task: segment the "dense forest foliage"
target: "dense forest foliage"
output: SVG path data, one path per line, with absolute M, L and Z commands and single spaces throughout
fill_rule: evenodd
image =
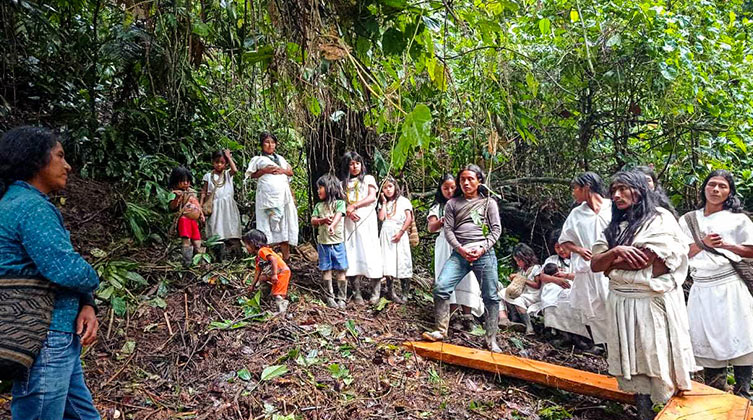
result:
M 694 206 L 700 179 L 712 168 L 731 168 L 748 205 L 753 204 L 750 148 L 753 119 L 751 30 L 753 6 L 747 1 L 623 1 L 559 0 L 439 1 L 387 0 L 314 2 L 301 0 L 67 0 L 45 1 L 13 0 L 0 3 L 1 60 L 0 85 L 0 131 L 19 124 L 40 124 L 58 129 L 68 141 L 67 149 L 82 176 L 111 181 L 124 193 L 126 218 L 136 238 L 142 241 L 165 224 L 155 223 L 166 199 L 165 177 L 174 165 L 186 164 L 198 175 L 210 166 L 209 153 L 223 146 L 234 150 L 241 165 L 258 152 L 257 134 L 271 130 L 281 139 L 281 150 L 296 168 L 295 189 L 300 203 L 312 203 L 308 187 L 320 174 L 337 170 L 339 155 L 351 148 L 367 155 L 373 173 L 398 175 L 414 193 L 431 191 L 441 173 L 474 161 L 486 169 L 509 217 L 522 219 L 531 236 L 540 215 L 561 214 L 569 208 L 568 181 L 577 171 L 593 170 L 607 176 L 620 168 L 652 163 L 675 204 L 682 209 Z M 248 186 L 240 201 L 248 200 Z

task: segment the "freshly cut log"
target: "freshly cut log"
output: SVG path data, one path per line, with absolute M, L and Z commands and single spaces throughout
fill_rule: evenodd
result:
M 619 390 L 616 379 L 612 377 L 548 363 L 504 354 L 497 354 L 484 350 L 469 348 L 441 342 L 405 342 L 404 346 L 421 356 L 451 364 L 481 370 L 528 381 L 575 393 L 631 404 L 635 402 L 633 394 Z M 655 420 L 753 420 L 753 411 L 748 400 L 718 390 L 693 381 L 693 390 L 672 398 L 658 415 Z

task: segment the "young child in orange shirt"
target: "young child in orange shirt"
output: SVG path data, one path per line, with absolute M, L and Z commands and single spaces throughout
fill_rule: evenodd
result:
M 286 299 L 288 287 L 291 275 L 290 269 L 281 257 L 277 254 L 268 246 L 266 235 L 262 232 L 256 229 L 252 229 L 242 237 L 243 243 L 249 253 L 256 255 L 255 264 L 255 276 L 250 289 L 252 293 L 258 282 L 263 281 L 271 284 L 271 294 L 277 307 L 279 314 L 285 313 L 288 307 L 289 303 Z

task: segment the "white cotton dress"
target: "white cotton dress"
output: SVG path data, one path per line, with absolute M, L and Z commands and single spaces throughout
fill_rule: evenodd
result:
M 571 265 L 575 276 L 570 294 L 570 303 L 581 312 L 585 324 L 590 326 L 595 344 L 601 344 L 606 343 L 607 336 L 606 317 L 606 304 L 608 292 L 608 279 L 601 273 L 593 273 L 590 268 L 590 262 L 582 258 L 579 254 L 573 253 L 571 257 Z M 598 215 L 584 202 L 571 211 L 563 226 L 561 235 L 558 240 L 559 243 L 572 242 L 576 245 L 590 250 L 592 246 L 611 220 L 611 200 L 603 199 Z
M 450 303 L 466 306 L 471 308 L 471 313 L 477 317 L 481 317 L 485 310 L 482 298 L 479 284 L 472 270 L 466 275 L 456 287 L 449 299 Z M 445 263 L 450 257 L 452 250 L 444 234 L 444 229 L 440 229 L 438 236 L 435 240 L 434 265 L 435 281 L 437 280 Z M 434 204 L 429 211 L 427 219 L 433 216 L 440 220 L 444 214 L 444 207 L 439 204 Z
M 502 300 L 518 307 L 526 309 L 527 313 L 536 312 L 540 302 L 540 294 L 541 290 L 525 285 L 521 294 L 521 295 L 514 299 L 507 298 L 506 293 L 506 288 L 501 289 L 499 293 L 500 300 Z M 518 273 L 526 277 L 528 281 L 534 281 L 536 276 L 541 272 L 541 266 L 538 264 L 528 268 L 525 272 L 520 272 Z
M 380 244 L 382 256 L 383 268 L 383 276 L 389 276 L 395 278 L 411 278 L 413 273 L 412 270 L 412 260 L 409 237 L 409 232 L 404 232 L 398 243 L 393 243 L 391 238 L 399 232 L 406 220 L 406 212 L 413 212 L 412 203 L 407 198 L 400 196 L 395 200 L 389 201 L 383 205 L 386 213 L 385 219 L 382 223 L 380 234 Z
M 698 364 L 704 367 L 713 368 L 725 367 L 729 364 L 736 366 L 753 365 L 753 298 L 740 277 L 736 273 L 727 259 L 703 250 L 690 259 L 690 268 L 693 284 L 690 290 L 687 306 L 693 350 Z M 753 246 L 753 222 L 744 214 L 723 210 L 705 217 L 703 209 L 691 212 L 698 220 L 701 238 L 709 233 L 718 233 L 726 243 Z M 694 243 L 690 229 L 683 217 L 679 220 L 688 244 Z M 726 250 L 716 249 L 738 262 L 741 257 Z
M 234 190 L 233 179 L 228 169 L 220 175 L 213 172 L 206 173 L 202 180 L 207 186 L 207 194 L 214 193 L 212 214 L 207 218 L 206 225 L 207 238 L 217 235 L 220 240 L 237 239 L 241 238 L 241 224 L 239 211 L 234 196 Z
M 356 209 L 355 213 L 361 218 L 357 223 L 347 217 L 345 219 L 345 245 L 349 265 L 346 276 L 363 276 L 373 279 L 381 278 L 383 274 L 382 254 L 380 245 L 375 201 L 370 205 Z M 353 203 L 363 200 L 368 194 L 369 187 L 377 188 L 376 179 L 372 176 L 367 174 L 362 182 L 357 178 L 350 178 L 346 193 L 347 204 Z
M 541 290 L 541 300 L 539 306 L 535 309 L 543 311 L 544 315 L 544 326 L 551 328 L 585 337 L 589 337 L 588 332 L 583 321 L 583 317 L 578 309 L 572 306 L 570 299 L 570 295 L 573 281 L 565 280 L 570 284 L 571 288 L 564 288 L 554 283 L 547 283 L 542 285 Z M 550 263 L 556 264 L 561 271 L 571 273 L 571 265 L 569 259 L 562 259 L 556 254 L 547 258 L 542 266 L 542 268 Z
M 258 178 L 255 200 L 255 206 L 256 228 L 266 234 L 269 244 L 287 242 L 292 246 L 297 246 L 299 228 L 297 211 L 290 187 L 288 175 L 283 174 L 265 174 Z M 291 167 L 282 156 L 276 155 L 279 160 L 279 166 L 268 156 L 254 156 L 248 166 L 246 173 L 246 180 L 253 173 L 270 166 L 278 166 L 283 169 L 287 169 Z M 271 219 L 270 214 L 273 210 L 276 214 L 276 220 Z
M 608 354 L 609 374 L 616 376 L 621 390 L 641 394 L 650 394 L 653 403 L 665 403 L 679 390 L 691 390 L 690 373 L 698 370 L 694 359 L 682 286 L 688 272 L 687 243 L 683 233 L 673 215 L 663 208 L 657 208 L 658 214 L 639 228 L 632 242 L 634 247 L 650 249 L 664 262 L 669 272 L 653 278 L 652 265 L 642 270 L 613 270 L 609 273 L 608 320 Z M 603 233 L 593 247 L 594 254 L 605 252 L 609 248 Z M 621 229 L 627 228 L 627 222 L 623 222 Z

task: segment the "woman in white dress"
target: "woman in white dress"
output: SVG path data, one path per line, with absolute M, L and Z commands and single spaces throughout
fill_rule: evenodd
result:
M 667 210 L 660 207 L 655 195 L 651 192 L 642 173 L 631 171 L 614 174 L 610 189 L 612 204 L 612 220 L 593 246 L 591 266 L 594 272 L 605 272 L 609 280 L 609 292 L 607 308 L 608 332 L 608 354 L 609 374 L 616 376 L 620 390 L 635 393 L 639 416 L 643 420 L 654 419 L 652 403 L 665 404 L 677 391 L 689 391 L 691 387 L 690 373 L 697 370 L 690 341 L 688 322 L 682 287 L 688 271 L 687 241 L 674 216 Z
M 601 178 L 593 172 L 586 172 L 573 179 L 571 184 L 573 197 L 579 205 L 571 211 L 564 224 L 558 241 L 566 250 L 571 252 L 571 266 L 575 275 L 570 295 L 571 304 L 581 312 L 584 323 L 588 326 L 595 344 L 605 344 L 607 339 L 606 316 L 606 304 L 608 292 L 608 281 L 602 273 L 593 273 L 590 268 L 591 248 L 596 240 L 606 227 L 611 219 L 611 201 L 603 197 L 603 186 Z
M 410 228 L 413 218 L 413 210 L 411 202 L 406 197 L 402 196 L 401 190 L 394 178 L 388 177 L 383 181 L 378 212 L 378 217 L 382 224 L 381 230 L 379 235 L 383 266 L 383 274 L 386 278 L 389 298 L 399 304 L 405 303 L 406 295 L 412 275 L 412 260 L 409 237 L 405 234 Z M 399 278 L 402 285 L 401 289 L 403 296 L 398 296 L 394 282 Z M 378 296 L 372 296 L 370 302 L 378 300 Z
M 369 278 L 372 291 L 372 295 L 379 295 L 383 268 L 379 239 L 377 215 L 375 210 L 377 202 L 377 186 L 375 178 L 367 173 L 366 165 L 362 157 L 357 152 L 348 152 L 343 156 L 340 176 L 346 196 L 345 240 L 346 252 L 349 264 L 346 275 L 353 278 L 354 302 L 359 305 L 364 303 L 361 288 L 361 277 Z
M 240 214 L 234 196 L 233 177 L 238 171 L 229 149 L 213 153 L 212 157 L 213 171 L 204 175 L 200 199 L 200 203 L 205 209 L 205 201 L 211 197 L 212 201 L 212 212 L 206 220 L 206 231 L 208 239 L 216 235 L 220 241 L 231 243 L 235 246 L 240 246 L 241 229 Z M 220 261 L 225 254 L 225 244 L 223 243 L 220 253 Z
M 283 259 L 289 261 L 290 247 L 298 245 L 298 214 L 289 181 L 293 174 L 292 168 L 283 157 L 275 153 L 277 143 L 277 139 L 272 133 L 262 132 L 259 138 L 262 150 L 261 155 L 253 157 L 248 166 L 246 173 L 246 178 L 258 179 L 255 201 L 256 228 L 265 233 L 270 245 L 280 244 Z
M 590 338 L 580 311 L 571 305 L 570 296 L 572 284 L 575 277 L 570 260 L 571 253 L 561 246 L 557 241 L 561 233 L 559 228 L 550 234 L 550 248 L 556 253 L 547 258 L 542 265 L 542 269 L 551 263 L 558 268 L 556 274 L 551 275 L 541 272 L 539 278 L 542 284 L 541 291 L 541 302 L 537 310 L 543 311 L 545 327 L 555 329 L 562 337 L 554 340 L 551 344 L 562 345 L 572 342 L 579 348 L 588 350 L 591 346 L 584 342 L 583 338 Z
M 727 365 L 733 365 L 735 381 L 734 393 L 748 398 L 753 366 L 753 298 L 730 262 L 753 257 L 753 223 L 743 211 L 741 203 L 736 194 L 734 179 L 728 171 L 718 170 L 710 173 L 702 185 L 701 208 L 686 214 L 679 220 L 689 245 L 690 269 L 693 280 L 687 304 L 692 345 L 697 363 L 704 368 L 705 382 L 719 389 L 725 389 Z
M 427 219 L 429 232 L 440 232 L 435 241 L 434 260 L 434 276 L 436 281 L 445 263 L 449 258 L 452 250 L 444 235 L 444 210 L 446 202 L 453 197 L 457 187 L 455 177 L 451 174 L 447 173 L 440 179 L 434 202 L 429 211 Z M 450 296 L 451 312 L 455 311 L 453 305 L 461 307 L 461 321 L 464 329 L 470 330 L 475 326 L 474 317 L 481 317 L 484 312 L 484 306 L 479 285 L 474 274 L 471 270 L 461 281 Z

